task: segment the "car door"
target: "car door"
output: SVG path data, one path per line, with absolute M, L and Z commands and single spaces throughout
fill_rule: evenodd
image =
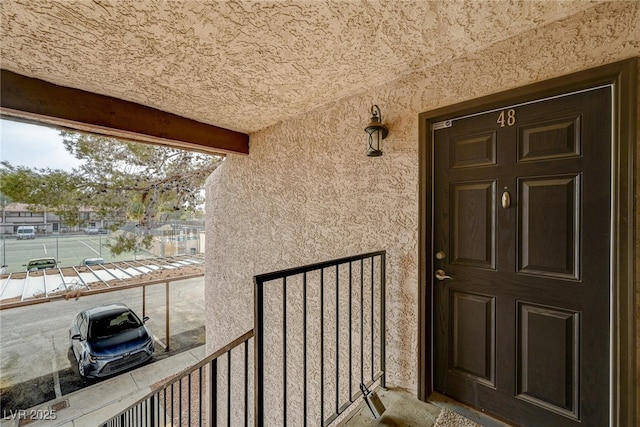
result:
M 83 346 L 85 341 L 86 341 L 88 329 L 88 322 L 86 316 L 84 312 L 77 314 L 72 327 L 71 335 L 80 334 L 80 340 L 71 339 L 71 343 L 74 354 L 77 360 L 80 362 L 83 351 Z

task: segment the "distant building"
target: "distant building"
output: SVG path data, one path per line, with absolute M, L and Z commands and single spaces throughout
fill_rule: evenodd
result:
M 59 216 L 51 212 L 29 209 L 29 205 L 22 203 L 12 203 L 5 206 L 0 219 L 0 235 L 11 235 L 15 234 L 19 226 L 23 226 L 27 225 L 36 227 L 36 234 L 49 234 L 54 233 L 79 231 L 86 227 L 101 227 L 105 226 L 105 221 L 96 217 L 96 214 L 89 208 L 81 208 L 78 213 L 79 217 L 79 225 L 71 226 L 65 224 Z

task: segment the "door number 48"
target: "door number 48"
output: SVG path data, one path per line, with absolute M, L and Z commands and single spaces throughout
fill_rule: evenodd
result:
M 513 126 L 516 122 L 516 120 L 515 109 L 510 109 L 508 110 L 502 110 L 500 113 L 496 122 L 497 123 L 502 127 L 509 126 Z

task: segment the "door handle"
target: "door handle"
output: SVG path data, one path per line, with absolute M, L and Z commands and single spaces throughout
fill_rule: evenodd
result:
M 440 281 L 444 281 L 446 279 L 452 280 L 454 279 L 450 276 L 446 275 L 445 271 L 441 269 L 439 269 L 435 271 L 435 278 Z

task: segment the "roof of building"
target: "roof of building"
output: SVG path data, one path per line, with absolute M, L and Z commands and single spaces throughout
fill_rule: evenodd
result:
M 35 302 L 55 298 L 76 297 L 80 295 L 106 291 L 125 286 L 136 286 L 144 284 L 162 283 L 187 277 L 201 276 L 204 272 L 204 262 L 201 256 L 178 256 L 176 257 L 159 257 L 140 260 L 121 261 L 89 266 L 77 266 L 54 268 L 32 272 L 23 272 L 0 275 L 0 306 L 12 305 Z

